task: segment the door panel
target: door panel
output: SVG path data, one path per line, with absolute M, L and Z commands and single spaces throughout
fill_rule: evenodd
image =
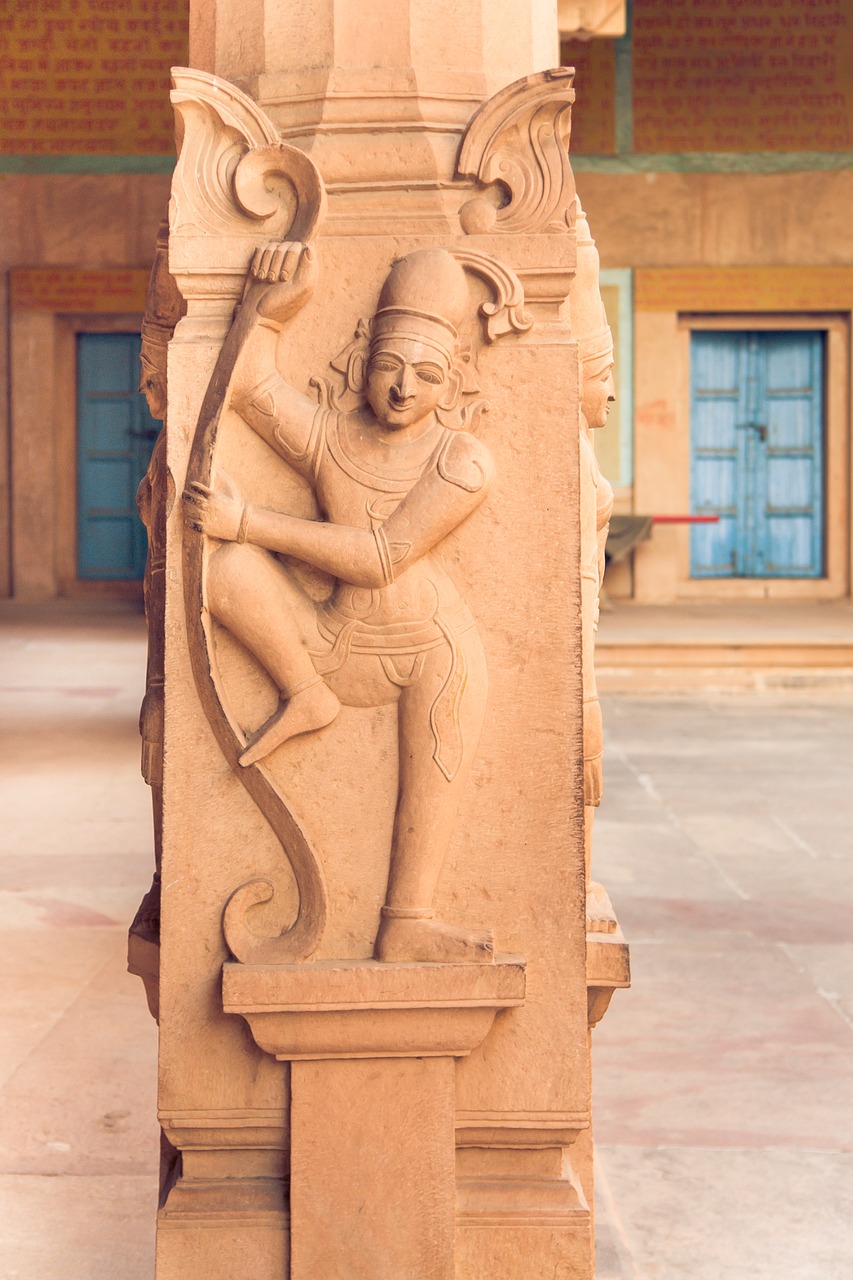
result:
M 815 577 L 822 573 L 823 509 L 822 423 L 823 339 L 820 332 L 761 334 L 766 355 L 763 365 L 767 431 L 766 452 L 767 499 L 766 576 Z
M 133 334 L 80 334 L 77 341 L 78 384 L 77 571 L 80 579 L 97 580 L 134 579 L 143 577 L 147 545 L 145 532 L 135 506 L 135 492 L 147 466 L 160 425 L 150 417 L 143 397 L 138 393 L 140 336 Z
M 691 572 L 693 577 L 818 577 L 823 571 L 823 334 L 812 332 L 694 332 L 691 343 L 691 508 L 696 514 L 718 514 L 718 524 L 694 526 L 691 532 Z
M 741 352 L 723 333 L 697 334 L 708 341 L 695 344 L 691 351 L 693 384 L 691 411 L 692 455 L 692 509 L 697 512 L 712 512 L 719 516 L 719 523 L 696 526 L 693 531 L 693 559 L 703 576 L 727 576 L 732 573 L 736 548 L 738 506 L 740 501 L 740 462 L 741 439 L 737 427 L 745 412 Z

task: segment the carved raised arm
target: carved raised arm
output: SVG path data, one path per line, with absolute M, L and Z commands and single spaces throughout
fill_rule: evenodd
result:
M 230 403 L 268 444 L 298 470 L 307 473 L 309 445 L 317 407 L 315 402 L 286 383 L 276 372 L 276 348 L 279 334 L 284 324 L 308 303 L 313 293 L 318 275 L 317 252 L 310 243 L 284 241 L 258 246 L 250 264 L 241 312 L 245 334 L 244 343 L 237 359 L 231 385 Z

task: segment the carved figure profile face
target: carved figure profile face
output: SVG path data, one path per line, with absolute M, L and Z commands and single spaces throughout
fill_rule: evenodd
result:
M 598 363 L 584 368 L 581 402 L 581 410 L 588 425 L 592 430 L 606 426 L 611 405 L 615 402 L 615 389 L 612 360 L 605 363 Z
M 412 336 L 403 337 L 388 332 L 372 350 L 368 367 L 366 390 L 367 399 L 378 421 L 389 430 L 399 430 L 431 419 L 435 409 L 446 400 L 451 378 L 451 360 L 433 343 L 422 343 Z
M 165 373 L 160 371 L 152 360 L 143 352 L 141 358 L 141 374 L 139 384 L 139 390 L 145 397 L 149 412 L 154 419 L 163 420 L 166 414 L 167 400 Z

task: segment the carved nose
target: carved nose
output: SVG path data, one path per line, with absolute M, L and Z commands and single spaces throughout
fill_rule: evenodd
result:
M 402 401 L 410 399 L 414 397 L 416 389 L 415 384 L 415 378 L 412 370 L 407 366 L 403 366 L 394 385 L 397 400 Z

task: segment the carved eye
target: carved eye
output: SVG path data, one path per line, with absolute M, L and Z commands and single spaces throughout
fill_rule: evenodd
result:
M 398 366 L 389 360 L 376 359 L 371 362 L 371 370 L 376 372 L 391 373 L 397 372 Z
M 441 385 L 443 378 L 433 370 L 425 368 L 418 368 L 416 372 L 419 379 L 431 385 Z

